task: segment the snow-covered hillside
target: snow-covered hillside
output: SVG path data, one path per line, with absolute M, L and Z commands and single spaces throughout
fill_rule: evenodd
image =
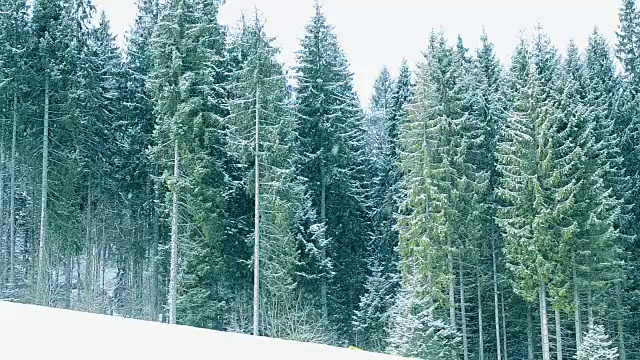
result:
M 229 333 L 94 314 L 0 301 L 0 341 L 3 358 L 14 360 L 22 359 L 39 360 L 107 359 L 112 360 L 132 359 L 175 360 L 208 359 L 271 359 L 284 360 L 288 359 L 367 360 L 392 360 L 401 358 L 341 348 Z

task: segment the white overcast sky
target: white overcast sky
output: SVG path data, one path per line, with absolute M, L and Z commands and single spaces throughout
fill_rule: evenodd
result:
M 615 41 L 615 35 L 618 25 L 618 11 L 622 0 L 321 0 L 328 20 L 334 27 L 340 42 L 349 60 L 354 77 L 356 89 L 364 104 L 368 102 L 376 76 L 381 68 L 386 65 L 394 75 L 404 56 L 413 64 L 419 61 L 431 30 L 442 28 L 452 42 L 459 33 L 469 49 L 476 49 L 483 26 L 496 46 L 496 50 L 503 63 L 508 62 L 521 30 L 530 32 L 537 23 L 541 23 L 559 49 L 563 52 L 570 40 L 574 39 L 580 48 L 585 48 L 590 33 L 597 27 L 611 42 Z M 312 17 L 314 0 L 227 0 L 220 12 L 220 23 L 232 26 L 236 24 L 242 12 L 251 13 L 256 6 L 266 19 L 266 30 L 276 41 L 282 52 L 280 60 L 288 67 L 295 63 L 295 52 L 299 47 L 299 40 L 304 34 L 304 26 Z M 114 31 L 118 35 L 121 44 L 135 17 L 136 7 L 134 0 L 94 0 L 98 7 L 107 13 Z

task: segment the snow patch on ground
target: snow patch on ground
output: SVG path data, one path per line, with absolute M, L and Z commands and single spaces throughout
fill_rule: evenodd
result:
M 397 360 L 402 358 L 385 355 L 327 346 L 223 332 L 94 314 L 0 301 L 0 337 L 2 345 L 3 357 L 14 360 L 27 359 L 67 360 L 82 359 L 107 359 L 111 360 L 130 359 L 178 360 L 207 359 L 234 359 L 321 360 Z

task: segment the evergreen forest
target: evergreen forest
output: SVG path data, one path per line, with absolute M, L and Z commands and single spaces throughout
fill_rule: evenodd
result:
M 234 27 L 221 26 L 217 14 L 223 0 L 138 0 L 138 15 L 122 50 L 105 15 L 98 12 L 90 0 L 0 0 L 0 299 L 133 318 L 367 350 L 429 360 L 640 359 L 640 13 L 635 0 L 623 0 L 614 44 L 594 29 L 584 50 L 572 42 L 557 50 L 542 25 L 521 34 L 508 64 L 500 62 L 490 38 L 482 34 L 477 50 L 439 30 L 413 40 L 424 44 L 423 56 L 418 64 L 400 63 L 397 77 L 381 68 L 368 106 L 361 106 L 347 57 L 319 2 L 301 37 L 294 67 L 286 69 L 258 11 L 248 14 Z

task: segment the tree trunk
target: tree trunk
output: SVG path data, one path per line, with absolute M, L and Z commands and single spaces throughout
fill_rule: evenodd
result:
M 484 348 L 483 327 L 483 323 L 482 300 L 482 293 L 481 289 L 482 279 L 480 275 L 478 275 L 477 282 L 477 289 L 478 311 L 478 331 L 479 349 L 479 353 L 478 360 L 484 360 Z
M 550 360 L 550 347 L 549 343 L 548 322 L 547 312 L 546 295 L 546 286 L 542 283 L 539 288 L 539 294 L 540 316 L 541 335 L 542 349 L 542 355 L 543 360 Z
M 36 288 L 38 303 L 42 305 L 47 305 L 46 282 L 47 271 L 46 267 L 45 258 L 47 230 L 47 209 L 48 187 L 48 160 L 49 146 L 48 142 L 49 134 L 49 114 L 50 86 L 49 79 L 45 79 L 45 86 L 44 111 L 43 121 L 42 158 L 42 173 L 41 196 L 41 203 L 40 226 L 39 238 L 38 255 L 37 284 Z
M 169 311 L 169 324 L 176 324 L 177 296 L 177 283 L 178 261 L 178 243 L 178 196 L 179 168 L 179 162 L 178 141 L 174 139 L 174 170 L 173 179 L 172 198 L 171 249 L 170 270 L 169 293 L 168 299 Z
M 81 269 L 80 262 L 80 258 L 79 254 L 75 257 L 76 265 L 75 264 L 76 271 L 76 275 L 77 279 L 76 282 L 77 286 L 77 290 L 76 294 L 77 294 L 76 298 L 77 304 L 82 304 L 82 293 L 80 288 L 81 286 L 80 285 L 82 281 Z
M 65 308 L 70 310 L 71 306 L 71 296 L 72 278 L 71 280 L 72 274 L 72 267 L 73 267 L 72 263 L 71 250 L 68 244 L 65 250 Z
M 560 313 L 559 309 L 555 309 L 555 314 L 556 346 L 557 360 L 562 360 L 563 352 L 562 347 L 562 343 L 561 322 Z
M 102 250 L 102 258 L 103 260 L 101 264 L 101 270 L 100 268 L 101 274 L 101 288 L 105 290 L 105 280 L 106 266 L 106 262 L 108 258 L 108 250 L 107 252 L 108 247 L 104 246 Z M 104 227 L 105 225 L 103 223 L 103 237 L 105 232 Z M 110 302 L 108 297 L 107 302 L 108 300 L 108 305 L 110 306 Z M 110 310 L 110 308 L 109 309 L 106 310 Z
M 504 360 L 508 360 L 507 343 L 507 336 L 506 317 L 505 308 L 504 293 L 501 293 L 501 302 L 502 318 L 503 342 L 502 340 L 503 348 L 503 352 Z
M 260 247 L 260 201 L 259 172 L 260 168 L 259 163 L 259 138 L 260 116 L 260 87 L 256 86 L 256 91 L 255 128 L 255 154 L 254 165 L 255 181 L 254 222 L 254 273 L 253 306 L 253 336 L 259 336 L 259 306 L 260 300 L 259 283 L 260 279 L 259 275 L 260 269 L 259 263 Z
M 326 249 L 326 230 L 327 226 L 326 209 L 326 171 L 325 166 L 323 163 L 321 166 L 321 222 L 324 226 L 323 235 L 322 239 L 324 243 L 321 247 L 321 253 L 322 261 L 325 262 L 327 254 Z M 328 302 L 327 295 L 328 289 L 326 276 L 323 276 L 321 282 L 321 302 L 323 319 L 327 320 L 328 316 Z
M 455 275 L 453 265 L 453 256 L 451 252 L 452 246 L 450 238 L 448 241 L 448 269 L 450 278 L 449 283 L 449 300 L 450 324 L 452 331 L 456 331 L 455 305 Z
M 460 298 L 461 320 L 462 329 L 463 349 L 464 360 L 468 360 L 469 356 L 467 330 L 466 317 L 465 296 L 464 291 L 463 270 L 463 266 L 462 261 L 463 260 L 459 259 L 459 280 Z
M 151 250 L 152 273 L 151 286 L 152 316 L 153 321 L 159 321 L 159 298 L 158 294 L 159 290 L 159 261 L 158 257 L 159 235 L 159 216 L 158 205 L 160 200 L 159 197 L 159 190 L 156 184 L 154 187 L 154 196 L 155 198 L 153 210 L 153 232 Z
M 618 338 L 619 358 L 621 360 L 626 360 L 626 351 L 624 329 L 624 322 L 622 305 L 620 284 L 618 283 L 616 286 L 616 304 L 618 312 L 617 321 Z
M 93 309 L 92 289 L 93 287 L 92 275 L 93 267 L 93 248 L 91 232 L 91 219 L 92 215 L 91 210 L 91 203 L 92 199 L 91 186 L 89 183 L 87 190 L 86 207 L 86 233 L 85 242 L 86 252 L 84 289 L 85 299 L 85 308 L 91 312 Z
M 10 178 L 10 215 L 9 258 L 9 283 L 13 286 L 15 279 L 15 244 L 16 220 L 15 211 L 16 181 L 15 170 L 16 164 L 17 130 L 17 119 L 18 115 L 17 111 L 18 103 L 17 90 L 14 89 L 13 110 L 12 132 L 11 153 Z
M 587 296 L 588 316 L 588 322 L 590 326 L 594 323 L 593 310 L 593 303 L 591 287 L 589 286 L 587 289 Z
M 107 252 L 108 246 L 105 244 L 107 243 L 106 236 L 106 217 L 103 211 L 102 222 L 102 245 L 100 250 L 101 256 L 100 270 L 100 284 L 101 288 L 106 294 L 105 287 L 105 277 L 107 257 Z M 109 313 L 110 309 L 109 302 L 109 298 L 110 297 L 106 296 L 105 302 L 107 306 L 106 313 Z
M 499 313 L 498 289 L 497 270 L 496 248 L 495 243 L 495 237 L 493 237 L 492 242 L 492 255 L 493 277 L 493 282 L 494 304 L 495 325 L 496 339 L 497 347 L 496 345 L 497 356 L 497 360 L 502 360 L 501 351 L 501 343 Z
M 531 310 L 529 304 L 527 304 L 527 333 L 528 355 L 528 360 L 533 360 L 534 358 L 533 345 L 533 323 L 531 314 Z
M 5 235 L 5 207 L 4 203 L 5 177 L 6 154 L 5 153 L 5 119 L 0 119 L 0 243 L 2 247 L 7 248 L 5 245 L 6 238 Z M 3 267 L 2 275 L 4 275 L 4 269 L 10 261 L 6 256 L 11 254 L 5 253 L 5 258 L 1 260 L 3 260 Z M 4 282 L 4 276 L 0 277 L 0 282 Z
M 574 320 L 575 328 L 576 344 L 576 348 L 580 348 L 582 341 L 581 319 L 579 294 L 577 274 L 575 262 L 575 255 L 576 254 L 572 253 L 572 263 L 574 264 L 573 271 L 574 298 Z

